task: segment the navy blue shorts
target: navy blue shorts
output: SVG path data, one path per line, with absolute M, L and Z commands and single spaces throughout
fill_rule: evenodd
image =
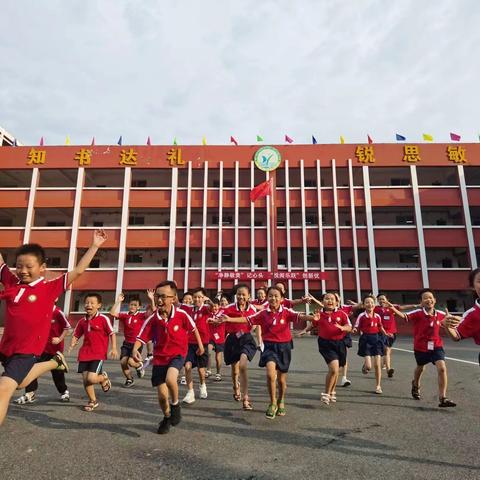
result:
M 362 334 L 359 339 L 358 351 L 358 355 L 362 357 L 369 356 L 374 356 L 378 355 L 383 356 L 384 354 L 384 345 L 382 335 L 376 334 Z
M 134 343 L 132 343 L 124 341 L 121 347 L 120 359 L 121 359 L 125 357 L 131 357 L 133 349 Z M 143 347 L 143 345 L 141 345 L 138 350 L 141 354 Z
M 418 351 L 414 351 L 416 362 L 418 366 L 422 366 L 431 363 L 435 364 L 438 360 L 445 360 L 445 353 L 443 348 L 439 347 L 431 351 L 424 352 Z
M 208 345 L 204 345 L 204 354 L 198 356 L 196 352 L 198 349 L 198 344 L 188 344 L 188 350 L 187 355 L 185 358 L 185 363 L 189 362 L 192 364 L 192 368 L 206 368 L 208 363 Z
M 169 365 L 154 365 L 152 368 L 152 373 L 151 382 L 153 387 L 155 387 L 165 383 L 167 374 L 169 368 L 174 368 L 180 371 L 183 367 L 185 362 L 185 358 L 179 355 L 170 360 Z
M 245 333 L 239 337 L 234 333 L 230 333 L 226 338 L 224 350 L 224 360 L 226 365 L 230 365 L 239 361 L 242 354 L 246 355 L 250 362 L 253 358 L 257 350 L 257 347 L 251 334 L 249 333 Z
M 386 335 L 382 335 L 385 348 L 386 347 L 392 348 L 390 347 L 392 347 L 396 340 L 397 334 L 393 334 L 393 337 L 390 337 Z
M 288 372 L 291 360 L 291 351 L 293 347 L 293 342 L 270 342 L 264 341 L 264 350 L 261 354 L 259 363 L 259 367 L 265 367 L 267 363 L 273 361 L 276 365 L 276 369 L 283 373 L 287 373 Z
M 344 339 L 340 340 L 329 340 L 318 337 L 318 345 L 319 351 L 322 356 L 327 364 L 327 365 L 333 361 L 338 360 L 340 368 L 341 367 L 345 366 L 347 357 L 347 346 Z
M 103 360 L 94 360 L 90 361 L 80 361 L 78 364 L 78 368 L 77 373 L 89 372 L 98 374 L 102 373 L 103 365 Z
M 216 342 L 211 340 L 209 343 L 213 348 L 214 351 L 218 353 L 219 352 L 224 352 L 225 346 L 225 344 L 223 343 L 216 343 Z
M 351 337 L 350 333 L 347 333 L 343 339 L 343 341 L 345 345 L 347 348 L 351 348 L 353 345 L 352 341 L 352 337 Z
M 4 368 L 4 371 L 2 375 L 12 379 L 19 385 L 21 384 L 37 361 L 37 357 L 32 354 L 15 354 L 9 357 L 0 356 L 0 359 Z

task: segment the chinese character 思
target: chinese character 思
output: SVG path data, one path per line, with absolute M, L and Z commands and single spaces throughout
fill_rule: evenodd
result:
M 355 154 L 359 162 L 364 164 L 369 163 L 375 163 L 374 149 L 373 146 L 358 146 L 357 145 Z
M 36 150 L 32 147 L 28 154 L 28 159 L 30 160 L 26 163 L 29 165 L 34 165 L 45 164 L 46 160 L 46 151 L 42 150 Z
M 410 163 L 416 163 L 420 161 L 421 160 L 419 152 L 419 147 L 415 145 L 405 145 L 404 148 L 404 154 L 403 161 Z
M 447 152 L 448 160 L 458 164 L 462 164 L 467 163 L 466 154 L 466 149 L 460 146 L 448 146 L 447 148 Z
M 170 165 L 171 166 L 185 165 L 184 164 L 184 162 L 182 158 L 182 152 L 180 148 L 171 148 L 167 153 L 167 160 L 169 161 Z

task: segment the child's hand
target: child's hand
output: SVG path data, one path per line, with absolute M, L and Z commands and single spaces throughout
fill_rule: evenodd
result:
M 352 330 L 352 334 L 357 334 L 358 331 L 357 328 L 354 327 Z
M 303 304 L 309 304 L 311 303 L 311 299 L 310 295 L 305 295 L 304 297 L 303 295 L 301 299 Z
M 154 289 L 148 289 L 146 290 L 147 296 L 150 300 L 153 300 L 154 299 L 154 295 L 155 291 Z
M 142 357 L 141 353 L 137 350 L 134 349 L 132 352 L 131 357 L 132 358 L 136 361 L 134 362 L 142 362 Z
M 59 337 L 54 337 L 51 339 L 51 343 L 54 345 L 58 345 L 61 341 Z
M 0 265 L 1 265 L 5 263 L 2 255 L 1 254 L 0 252 Z
M 305 329 L 301 331 L 296 334 L 296 337 L 301 337 L 305 335 L 306 335 L 307 331 L 306 333 L 306 329 Z
M 116 349 L 112 349 L 109 354 L 109 357 L 114 360 L 117 360 L 119 358 L 118 351 Z
M 344 326 L 340 325 L 342 324 L 337 323 L 333 324 L 335 325 L 335 327 L 342 331 L 345 330 Z
M 76 342 L 72 342 L 69 347 L 67 353 L 70 354 L 76 345 Z
M 355 306 L 357 303 L 356 302 L 352 300 L 348 300 L 347 303 L 348 305 Z
M 203 355 L 205 352 L 203 345 L 202 346 L 198 346 L 200 347 L 196 350 L 196 355 L 199 356 Z
M 123 302 L 125 298 L 124 294 L 122 293 L 120 293 L 117 298 L 117 302 Z
M 93 240 L 93 242 L 92 242 L 94 246 L 99 247 L 107 240 L 107 236 L 106 232 L 102 229 L 98 229 L 94 231 Z
M 462 318 L 457 316 L 451 315 L 448 311 L 448 309 L 446 309 L 446 315 L 442 322 L 442 325 L 447 328 L 455 328 L 461 322 Z

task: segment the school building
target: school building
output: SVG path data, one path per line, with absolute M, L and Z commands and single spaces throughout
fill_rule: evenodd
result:
M 25 242 L 38 242 L 46 248 L 51 275 L 70 269 L 90 244 L 93 229 L 103 227 L 109 238 L 86 272 L 58 304 L 69 313 L 81 310 L 83 293 L 96 290 L 103 295 L 106 306 L 111 306 L 117 292 L 143 292 L 164 279 L 175 279 L 181 291 L 203 285 L 212 292 L 230 289 L 235 283 L 247 281 L 253 289 L 265 284 L 272 275 L 286 280 L 289 298 L 298 298 L 307 290 L 317 295 L 325 289 L 339 291 L 344 300 L 357 299 L 364 293 L 383 291 L 395 302 L 415 303 L 417 289 L 428 286 L 436 291 L 439 304 L 453 311 L 462 311 L 472 303 L 467 286 L 468 270 L 477 266 L 480 251 L 476 246 L 480 238 L 480 144 L 406 144 L 276 145 L 282 161 L 274 174 L 262 171 L 252 162 L 260 145 L 248 146 L 0 146 L 0 250 L 11 267 L 15 248 Z M 250 190 L 273 176 L 275 195 L 250 202 Z

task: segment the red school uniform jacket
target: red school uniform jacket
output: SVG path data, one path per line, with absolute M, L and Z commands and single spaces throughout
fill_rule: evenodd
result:
M 144 344 L 151 340 L 154 340 L 154 356 L 153 365 L 157 365 L 161 366 L 168 365 L 173 358 L 177 356 L 185 357 L 188 350 L 188 334 L 194 331 L 196 328 L 192 318 L 184 311 L 173 306 L 168 318 L 164 319 L 157 310 L 146 320 L 141 330 L 137 339 Z
M 48 281 L 41 277 L 28 284 L 20 283 L 18 277 L 11 272 L 5 263 L 0 266 L 0 280 L 6 289 L 0 296 L 6 300 L 6 311 L 3 337 L 0 343 L 0 354 L 7 357 L 17 354 L 32 354 L 38 356 L 44 351 L 50 331 L 52 311 L 56 300 L 67 288 L 67 274 Z
M 109 318 L 105 315 L 98 312 L 90 320 L 86 316 L 79 320 L 75 329 L 73 336 L 79 339 L 84 336 L 83 343 L 78 353 L 78 362 L 98 360 L 103 360 L 107 359 L 109 337 L 115 333 Z
M 46 346 L 43 352 L 48 354 L 53 355 L 58 351 L 64 352 L 64 341 L 63 341 L 56 345 L 51 342 L 54 337 L 60 337 L 65 330 L 71 329 L 71 326 L 66 316 L 62 310 L 56 306 L 54 306 L 51 322 L 51 326 Z
M 119 321 L 123 324 L 124 338 L 126 342 L 131 343 L 135 343 L 138 335 L 147 317 L 146 312 L 137 311 L 135 314 L 129 312 L 127 313 L 120 313 L 118 316 Z
M 355 325 L 355 327 L 359 330 L 364 334 L 376 334 L 380 333 L 380 327 L 382 327 L 381 316 L 377 313 L 373 312 L 371 317 L 367 312 L 362 312 L 357 318 Z
M 437 348 L 443 347 L 443 342 L 440 335 L 441 322 L 445 316 L 444 312 L 438 310 L 434 310 L 434 314 L 430 315 L 422 308 L 420 308 L 408 313 L 407 314 L 406 320 L 413 323 L 414 346 L 414 350 L 422 352 L 427 352 Z
M 225 343 L 225 323 L 216 324 L 208 323 L 208 325 L 210 336 L 210 340 L 216 344 L 221 344 Z M 211 313 L 209 318 L 217 319 L 221 318 L 224 313 L 224 309 L 220 309 L 215 313 Z
M 258 311 L 252 305 L 248 304 L 246 310 L 240 310 L 240 309 L 237 303 L 232 303 L 225 308 L 224 313 L 227 317 L 237 318 L 242 317 L 247 318 L 253 315 Z M 235 333 L 233 334 L 250 333 L 251 327 L 248 323 L 233 323 L 227 322 L 225 329 L 226 333 L 228 334 Z
M 397 326 L 394 311 L 390 307 L 386 307 L 376 306 L 374 312 L 379 314 L 381 318 L 383 327 L 386 332 L 392 334 L 396 334 L 398 330 L 397 331 Z
M 480 345 L 480 304 L 478 299 L 477 299 L 474 306 L 470 309 L 465 312 L 462 319 L 461 323 L 456 327 L 456 331 L 462 339 L 472 337 L 476 344 Z
M 248 322 L 250 326 L 260 325 L 262 330 L 262 338 L 264 341 L 276 343 L 283 343 L 290 342 L 292 339 L 290 328 L 290 322 L 298 321 L 299 313 L 287 308 L 281 306 L 277 312 L 273 312 L 269 307 L 256 313 L 254 315 L 247 317 Z
M 200 335 L 202 343 L 205 345 L 209 343 L 210 338 L 210 334 L 207 321 L 211 314 L 211 309 L 206 305 L 202 305 L 199 309 L 193 306 L 187 305 L 181 305 L 179 308 L 186 312 L 193 320 Z M 188 338 L 188 344 L 197 344 L 197 341 L 194 332 L 190 332 Z
M 323 339 L 335 341 L 342 340 L 348 332 L 342 330 L 335 326 L 338 324 L 342 326 L 351 325 L 348 315 L 342 309 L 335 309 L 337 310 L 329 311 L 321 310 L 319 320 L 314 320 L 313 323 L 317 330 L 317 335 Z

